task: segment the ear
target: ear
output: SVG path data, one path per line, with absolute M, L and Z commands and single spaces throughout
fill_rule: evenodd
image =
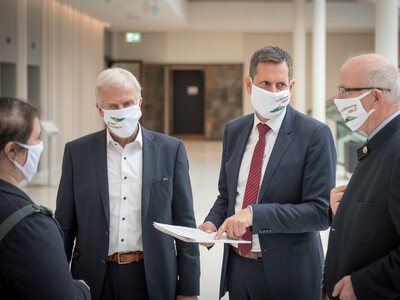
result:
M 98 111 L 101 118 L 103 119 L 104 117 L 104 113 L 99 104 L 97 103 L 96 102 L 96 107 Z
M 372 109 L 376 109 L 382 104 L 383 100 L 383 93 L 382 91 L 377 89 L 373 89 L 371 93 L 374 98 L 373 101 L 372 105 Z
M 138 107 L 139 105 L 139 109 L 141 109 L 141 105 L 142 105 L 143 98 L 141 97 L 139 100 Z
M 244 81 L 247 93 L 249 94 L 247 95 L 251 95 L 252 88 L 252 84 L 250 78 L 251 77 L 247 75 L 244 77 Z
M 10 159 L 14 160 L 17 154 L 18 148 L 18 146 L 13 142 L 8 142 L 5 146 L 3 152 L 4 150 L 4 154 Z
M 289 86 L 290 95 L 292 95 L 294 86 L 295 84 L 295 79 L 292 79 Z

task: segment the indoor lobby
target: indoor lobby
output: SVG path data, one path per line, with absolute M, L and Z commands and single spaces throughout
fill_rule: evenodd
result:
M 31 183 L 22 182 L 21 187 L 36 203 L 55 210 L 65 143 L 106 128 L 96 108 L 95 85 L 98 74 L 108 67 L 123 67 L 135 75 L 143 88 L 142 118 L 138 121 L 146 129 L 177 137 L 183 140 L 187 152 L 196 224 L 201 225 L 217 197 L 224 127 L 230 120 L 254 112 L 243 79 L 249 73 L 250 59 L 255 50 L 270 45 L 282 48 L 293 57 L 295 83 L 290 106 L 330 126 L 337 152 L 336 186 L 348 183 L 357 162 L 355 149 L 364 143 L 366 136 L 348 129 L 334 104 L 340 68 L 349 57 L 362 53 L 374 52 L 386 56 L 398 66 L 399 48 L 399 1 L 395 0 L 118 0 L 0 0 L 0 96 L 22 98 L 39 107 L 44 145 L 38 172 Z M 218 300 L 223 250 L 222 244 L 217 244 L 211 249 L 200 246 L 200 300 Z M 328 244 L 329 230 L 320 232 L 325 253 Z M 198 77 L 194 82 L 188 80 L 189 76 Z M 227 293 L 222 299 L 229 299 Z

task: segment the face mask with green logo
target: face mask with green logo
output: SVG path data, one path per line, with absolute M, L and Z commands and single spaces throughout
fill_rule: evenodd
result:
M 116 135 L 123 138 L 129 137 L 132 135 L 136 128 L 138 121 L 142 115 L 139 105 L 134 105 L 129 107 L 117 110 L 106 110 L 102 109 L 104 113 L 104 117 L 103 119 L 108 128 Z
M 370 90 L 357 97 L 348 98 L 340 99 L 335 97 L 334 102 L 342 116 L 347 126 L 350 130 L 354 131 L 360 128 L 365 122 L 368 118 L 368 117 L 376 110 L 372 109 L 368 112 L 366 112 L 360 100 L 365 97 L 373 91 Z
M 290 93 L 289 89 L 277 92 L 274 93 L 260 88 L 256 86 L 252 82 L 251 102 L 254 108 L 263 118 L 268 119 L 273 119 L 278 117 L 283 112 L 290 101 Z

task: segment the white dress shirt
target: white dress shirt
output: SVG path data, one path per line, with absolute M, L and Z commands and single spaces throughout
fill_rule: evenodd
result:
M 271 129 L 266 135 L 266 140 L 260 179 L 260 187 L 263 180 L 264 174 L 273 148 L 286 112 L 286 108 L 283 113 L 278 117 L 262 123 L 254 112 L 254 122 L 253 127 L 250 133 L 246 147 L 243 156 L 238 177 L 237 192 L 235 207 L 235 213 L 239 212 L 242 208 L 247 181 L 249 174 L 251 162 L 255 146 L 259 138 L 259 132 L 257 126 L 260 123 L 267 124 Z M 252 251 L 258 252 L 261 251 L 258 234 L 253 235 L 253 240 Z M 237 247 L 237 243 L 232 245 Z M 258 201 L 258 195 L 257 197 L 257 203 Z
M 127 144 L 124 149 L 115 141 L 107 130 L 107 162 L 109 195 L 110 215 L 109 246 L 109 255 L 118 252 L 138 251 L 137 250 L 143 251 L 142 235 L 141 214 L 142 178 L 142 170 L 143 166 L 142 155 L 142 132 L 140 124 L 138 134 L 134 142 Z

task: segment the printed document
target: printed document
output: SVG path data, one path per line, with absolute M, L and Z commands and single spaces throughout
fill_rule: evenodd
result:
M 243 240 L 242 239 L 238 240 L 231 239 L 227 238 L 226 233 L 222 234 L 219 240 L 214 239 L 216 232 L 211 233 L 207 233 L 199 229 L 195 228 L 173 225 L 166 224 L 155 222 L 153 222 L 153 226 L 160 231 L 176 238 L 187 242 L 206 243 L 251 243 L 251 241 Z

